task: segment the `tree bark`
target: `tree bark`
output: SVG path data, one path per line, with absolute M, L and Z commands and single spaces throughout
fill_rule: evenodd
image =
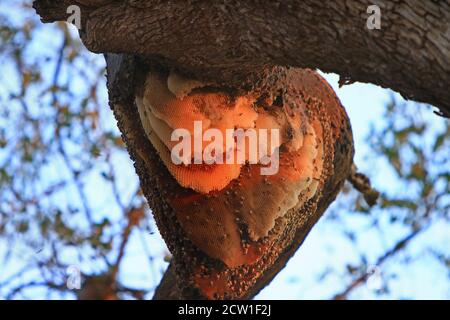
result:
M 358 0 L 336 1 L 302 0 L 272 1 L 216 1 L 202 0 L 164 1 L 130 0 L 126 1 L 102 0 L 78 0 L 82 5 L 82 25 L 81 37 L 87 48 L 94 52 L 133 53 L 183 71 L 198 78 L 237 88 L 249 89 L 255 82 L 255 78 L 249 76 L 266 65 L 293 66 L 307 68 L 318 68 L 325 72 L 336 72 L 346 82 L 356 81 L 367 82 L 389 88 L 400 93 L 406 98 L 431 104 L 439 108 L 444 115 L 450 116 L 450 1 L 395 0 L 375 1 Z M 66 9 L 74 1 L 64 0 L 37 0 L 33 4 L 44 21 L 64 20 L 67 16 Z M 370 30 L 366 27 L 367 9 L 370 4 L 377 4 L 381 9 L 381 30 Z

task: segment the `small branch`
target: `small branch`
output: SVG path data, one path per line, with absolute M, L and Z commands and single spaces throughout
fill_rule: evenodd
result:
M 350 174 L 347 179 L 352 185 L 352 186 L 362 194 L 367 204 L 371 207 L 375 205 L 380 195 L 380 193 L 371 186 L 370 178 L 361 173 L 357 172 L 357 168 L 355 164 L 353 164 L 351 170 Z
M 396 245 L 386 252 L 380 257 L 378 259 L 374 265 L 379 266 L 384 263 L 390 258 L 401 251 L 414 239 L 430 225 L 428 224 L 420 228 L 414 229 L 411 233 L 396 243 Z M 369 272 L 365 272 L 352 281 L 348 287 L 340 293 L 334 296 L 333 300 L 343 300 L 347 299 L 348 295 L 355 289 L 366 282 L 371 275 Z
M 127 212 L 127 216 L 128 222 L 123 231 L 122 236 L 122 240 L 119 248 L 119 252 L 116 260 L 112 268 L 112 274 L 113 278 L 115 278 L 119 268 L 121 262 L 125 252 L 125 248 L 127 244 L 133 227 L 139 224 L 139 222 L 144 216 L 144 211 L 143 206 L 139 208 L 132 208 Z
M 6 297 L 7 301 L 13 299 L 15 295 L 19 293 L 28 288 L 35 287 L 45 287 L 51 289 L 52 289 L 63 292 L 64 291 L 68 291 L 67 286 L 63 285 L 56 284 L 52 282 L 37 282 L 33 281 L 21 285 L 13 289 Z
M 88 221 L 92 226 L 93 222 L 93 219 L 91 210 L 88 204 L 88 201 L 83 189 L 83 185 L 78 174 L 76 169 L 72 165 L 70 158 L 66 151 L 64 146 L 64 142 L 60 133 L 60 127 L 57 119 L 56 118 L 57 127 L 56 138 L 57 136 L 56 142 L 58 150 L 66 166 L 72 177 L 73 182 L 79 195 L 86 217 Z M 64 52 L 68 42 L 66 32 L 63 37 L 63 41 L 58 51 L 58 55 L 55 68 L 53 75 L 52 86 L 54 88 L 58 87 L 58 84 L 64 57 Z M 55 90 L 52 95 L 52 103 L 56 108 L 58 105 L 58 98 Z

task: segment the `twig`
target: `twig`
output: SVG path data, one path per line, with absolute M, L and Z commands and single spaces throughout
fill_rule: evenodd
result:
M 408 235 L 395 244 L 396 245 L 386 252 L 376 261 L 375 265 L 378 266 L 382 265 L 387 260 L 402 250 L 418 235 L 423 231 L 426 230 L 429 225 L 429 223 L 421 228 L 416 228 Z M 359 286 L 365 283 L 372 274 L 365 272 L 352 281 L 350 285 L 344 290 L 340 293 L 335 295 L 333 299 L 336 300 L 346 300 L 351 291 L 352 291 Z
M 351 172 L 347 179 L 352 185 L 352 186 L 362 194 L 367 204 L 371 207 L 375 205 L 380 195 L 380 193 L 371 186 L 370 178 L 361 173 L 357 172 L 357 168 L 354 163 L 351 168 Z

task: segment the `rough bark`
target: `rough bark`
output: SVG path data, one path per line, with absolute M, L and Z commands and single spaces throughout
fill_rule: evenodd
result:
M 359 81 L 372 83 L 395 90 L 407 98 L 437 106 L 445 116 L 450 116 L 450 1 L 394 0 L 371 0 L 322 1 L 316 0 L 258 1 L 220 1 L 198 0 L 159 1 L 135 0 L 121 1 L 109 0 L 77 0 L 82 6 L 83 29 L 80 36 L 88 49 L 94 52 L 131 53 L 180 69 L 195 76 L 235 88 L 247 89 L 255 83 L 255 76 L 263 65 L 274 65 L 318 68 L 326 72 L 337 72 L 344 81 Z M 74 0 L 38 0 L 33 3 L 44 21 L 65 20 L 67 15 L 66 9 Z M 370 30 L 366 28 L 367 7 L 373 4 L 380 5 L 382 15 L 381 30 Z

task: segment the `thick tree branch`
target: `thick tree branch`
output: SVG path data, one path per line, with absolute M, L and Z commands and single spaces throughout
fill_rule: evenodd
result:
M 204 0 L 174 1 L 115 0 L 91 1 L 83 0 L 82 13 L 83 30 L 80 35 L 88 49 L 95 52 L 131 53 L 179 68 L 197 77 L 210 80 L 233 87 L 247 86 L 255 81 L 245 81 L 246 76 L 266 65 L 273 65 L 318 68 L 326 72 L 339 73 L 344 79 L 372 83 L 395 90 L 407 98 L 437 106 L 446 116 L 450 115 L 450 1 L 424 1 L 420 0 L 380 1 L 353 0 L 341 1 L 296 0 L 280 1 L 209 1 Z M 64 20 L 67 16 L 66 7 L 74 1 L 37 0 L 33 3 L 44 21 Z M 381 30 L 369 30 L 366 26 L 368 6 L 375 3 L 381 7 Z

